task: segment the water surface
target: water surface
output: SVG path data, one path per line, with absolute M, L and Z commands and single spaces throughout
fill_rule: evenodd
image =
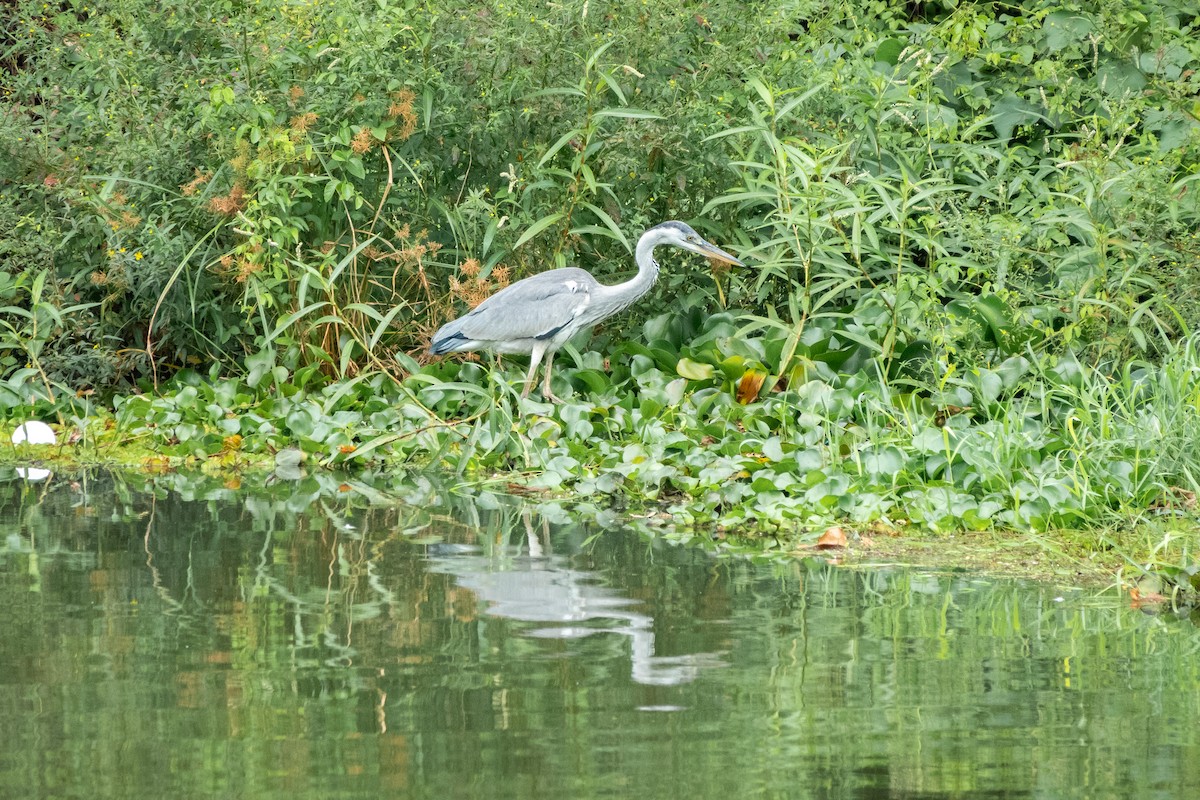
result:
M 1114 597 L 936 571 L 838 568 L 816 560 L 781 563 L 725 558 L 660 541 L 551 506 L 524 505 L 420 479 L 215 480 L 192 476 L 89 476 L 28 483 L 11 474 L 0 480 L 0 725 L 0 797 L 353 798 L 819 797 L 824 798 L 1182 798 L 1200 784 L 1200 633 L 1187 621 L 1133 611 Z

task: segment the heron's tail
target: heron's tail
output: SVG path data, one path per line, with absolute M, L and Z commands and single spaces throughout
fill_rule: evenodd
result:
M 459 331 L 455 330 L 447 330 L 452 326 L 448 325 L 438 330 L 432 338 L 429 348 L 429 352 L 434 355 L 442 355 L 460 350 L 469 348 L 470 340 Z

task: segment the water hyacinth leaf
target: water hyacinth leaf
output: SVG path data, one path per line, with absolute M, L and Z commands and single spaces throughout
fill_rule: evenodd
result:
M 593 434 L 596 428 L 591 421 L 581 414 L 572 414 L 570 419 L 563 419 L 565 423 L 565 432 L 567 436 L 579 440 L 588 440 Z M 564 418 L 569 415 L 564 414 Z
M 894 476 L 901 471 L 905 463 L 904 453 L 897 447 L 889 445 L 881 447 L 870 447 L 862 452 L 861 459 L 863 467 L 869 474 L 877 476 Z
M 200 397 L 198 389 L 194 386 L 184 386 L 176 395 L 174 404 L 177 408 L 184 409 L 189 409 L 197 406 Z
M 642 390 L 641 397 L 640 409 L 643 419 L 652 418 L 658 415 L 666 405 L 665 400 L 665 393 L 658 391 Z
M 977 369 L 970 372 L 969 379 L 975 389 L 976 401 L 982 404 L 994 403 L 998 399 L 1003 386 L 1003 381 L 999 374 L 987 369 Z
M 665 388 L 666 400 L 668 406 L 675 407 L 679 405 L 683 399 L 686 389 L 687 381 L 683 377 L 670 381 Z
M 894 365 L 895 369 L 905 371 L 906 373 L 917 372 L 931 360 L 933 353 L 931 345 L 927 340 L 917 340 L 906 345 L 895 360 Z
M 646 341 L 665 339 L 671 341 L 675 346 L 679 345 L 681 340 L 677 332 L 678 322 L 672 314 L 663 314 L 647 320 L 643 326 L 644 337 Z
M 831 508 L 837 504 L 842 496 L 848 491 L 850 483 L 849 477 L 842 473 L 836 472 L 810 487 L 805 494 L 805 500 L 826 509 Z
M 265 349 L 246 357 L 246 365 L 249 371 L 246 379 L 247 385 L 253 388 L 257 388 L 265 376 L 270 374 L 275 364 L 276 351 L 272 349 Z
M 945 429 L 929 426 L 912 438 L 912 447 L 919 452 L 936 454 L 943 453 L 947 450 L 948 446 Z
M 286 422 L 289 429 L 297 436 L 305 438 L 312 436 L 315 426 L 315 422 L 309 411 L 306 408 L 298 407 L 286 416 Z
M 613 384 L 611 376 L 598 370 L 592 369 L 576 370 L 572 375 L 572 379 L 582 385 L 585 391 L 594 395 L 602 394 L 611 389 Z
M 723 359 L 717 364 L 726 380 L 732 382 L 738 381 L 747 369 L 746 359 L 739 355 L 734 355 Z
M 1010 310 L 1005 302 L 998 295 L 991 294 L 979 298 L 974 305 L 975 309 L 985 322 L 991 337 L 991 341 L 998 345 L 1003 345 L 1006 337 L 1014 326 Z
M 824 465 L 824 459 L 821 451 L 815 448 L 807 448 L 792 454 L 798 472 L 809 472 L 818 470 Z
M 336 431 L 328 418 L 320 418 L 315 421 L 312 432 L 308 438 L 313 442 L 323 444 L 327 443 Z
M 657 341 L 659 342 L 651 342 L 651 347 L 647 348 L 647 355 L 652 359 L 655 366 L 658 370 L 665 371 L 673 371 L 677 365 L 678 357 L 678 353 L 676 349 L 666 345 L 665 342 Z
M 1018 383 L 1029 372 L 1030 362 L 1023 356 L 1015 355 L 1010 357 L 996 367 L 996 374 L 1000 376 L 1004 389 L 1013 389 Z
M 716 369 L 710 364 L 699 363 L 688 358 L 680 358 L 676 365 L 676 371 L 679 376 L 689 380 L 706 380 L 711 379 Z

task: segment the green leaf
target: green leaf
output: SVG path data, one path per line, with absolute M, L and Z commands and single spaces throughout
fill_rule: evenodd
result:
M 992 125 L 1001 141 L 1008 142 L 1012 137 L 1014 131 L 1018 126 L 1027 125 L 1037 121 L 1046 119 L 1030 102 L 1012 93 L 1008 93 L 993 105 Z
M 617 81 L 612 75 L 605 73 L 601 73 L 599 77 L 602 82 L 604 82 L 609 89 L 615 96 L 619 102 L 623 105 L 628 102 L 625 94 Z
M 1057 52 L 1071 46 L 1086 42 L 1088 35 L 1094 31 L 1094 25 L 1090 19 L 1075 12 L 1067 11 L 1055 11 L 1046 16 L 1043 26 L 1043 44 L 1048 51 Z
M 930 453 L 944 453 L 948 447 L 944 434 L 945 428 L 927 427 L 911 439 L 913 448 L 919 452 Z
M 641 119 L 663 119 L 662 115 L 646 110 L 631 108 L 614 108 L 610 109 L 603 109 L 595 113 L 596 117 L 604 118 Z
M 688 358 L 680 358 L 676 366 L 676 371 L 678 375 L 689 380 L 706 380 L 711 379 L 715 372 L 714 365 L 696 362 Z
M 592 212 L 596 217 L 611 233 L 611 237 L 622 244 L 627 252 L 632 252 L 631 245 L 619 227 L 609 214 L 599 207 L 590 202 L 586 202 L 582 205 Z
M 563 216 L 563 212 L 556 212 L 534 222 L 518 239 L 513 246 L 513 250 L 517 249 L 545 230 L 559 221 Z
M 527 99 L 534 99 L 542 97 L 559 96 L 569 96 L 586 97 L 586 93 L 582 90 L 576 87 L 554 87 L 537 91 L 524 96 Z
M 274 330 L 266 339 L 266 343 L 271 343 L 283 333 L 291 329 L 296 322 L 303 317 L 329 304 L 325 301 L 319 301 L 311 304 L 289 315 L 285 318 L 278 322 Z M 247 364 L 249 367 L 253 356 L 247 358 Z
M 899 57 L 905 46 L 901 40 L 894 38 L 890 38 L 883 41 L 877 46 L 874 57 L 876 62 L 886 63 L 892 66 L 896 66 L 899 61 Z
M 582 132 L 577 129 L 572 129 L 563 134 L 543 155 L 537 164 L 538 169 L 551 160 L 556 153 L 569 142 L 573 139 L 582 136 Z
M 774 105 L 774 98 L 772 93 L 768 87 L 757 77 L 750 77 L 747 82 L 750 87 L 754 89 L 767 107 L 773 109 Z

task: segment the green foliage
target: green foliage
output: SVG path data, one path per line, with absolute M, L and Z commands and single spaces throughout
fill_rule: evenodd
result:
M 1194 332 L 1200 329 L 1200 238 L 1199 19 L 1182 3 L 791 3 L 604 6 L 577 0 L 529 8 L 501 1 L 468 6 L 431 0 L 187 4 L 121 0 L 96 10 L 77 0 L 52 7 L 21 0 L 6 7 L 0 135 L 0 404 L 12 418 L 79 415 L 92 390 L 113 403 L 117 433 L 176 457 L 234 460 L 295 448 L 317 463 L 435 463 L 476 480 L 513 472 L 544 488 L 665 503 L 679 518 L 729 527 L 805 531 L 830 521 L 917 523 L 928 528 L 1059 528 L 1191 510 L 1179 499 L 1197 488 Z M 575 262 L 607 279 L 630 269 L 633 237 L 665 218 L 686 218 L 751 265 L 736 272 L 667 261 L 660 288 L 619 323 L 601 328 L 585 353 L 569 347 L 558 359 L 575 399 L 560 408 L 520 403 L 505 372 L 470 361 L 416 361 L 434 327 L 513 279 Z
M 1200 426 L 1193 411 L 1200 402 L 1200 357 L 1191 345 L 1162 367 L 1137 363 L 1113 380 L 1069 357 L 1043 366 L 1016 355 L 995 368 L 946 377 L 934 395 L 894 392 L 864 374 L 844 376 L 814 358 L 807 381 L 753 403 L 739 402 L 737 384 L 751 369 L 731 337 L 728 319 L 717 318 L 697 332 L 685 378 L 675 374 L 675 359 L 653 335 L 665 320 L 647 323 L 648 347 L 635 347 L 606 375 L 597 353 L 576 354 L 574 367 L 564 367 L 555 378 L 575 393 L 562 407 L 520 399 L 513 390 L 520 376 L 467 364 L 457 369 L 408 365 L 413 374 L 399 384 L 380 373 L 347 381 L 328 381 L 314 365 L 294 372 L 259 355 L 245 380 L 182 372 L 168 392 L 158 396 L 130 396 L 117 401 L 115 433 L 167 456 L 201 458 L 272 453 L 295 446 L 311 461 L 326 465 L 376 462 L 429 463 L 475 478 L 497 472 L 529 473 L 532 486 L 583 495 L 626 495 L 632 502 L 662 501 L 676 517 L 733 528 L 803 531 L 836 521 L 901 524 L 909 519 L 933 530 L 1074 527 L 1190 510 L 1183 497 L 1196 490 L 1191 455 L 1200 444 Z M 765 348 L 755 364 L 775 371 L 779 349 Z
M 812 540 L 831 523 L 889 531 L 915 525 L 926 531 L 1090 529 L 1097 552 L 1112 551 L 1131 576 L 1150 570 L 1190 593 L 1197 545 L 1195 452 L 1200 448 L 1200 354 L 1191 341 L 1160 366 L 1138 361 L 1114 378 L 1069 356 L 1039 361 L 1013 355 L 996 366 L 947 375 L 934 391 L 898 391 L 862 372 L 847 375 L 830 366 L 819 347 L 797 346 L 807 354 L 802 379 L 757 401 L 740 391 L 748 376 L 778 373 L 788 340 L 740 338 L 731 315 L 697 316 L 684 326 L 671 314 L 646 323 L 639 344 L 626 344 L 606 370 L 600 353 L 565 351 L 555 376 L 557 393 L 569 399 L 559 406 L 519 398 L 521 370 L 486 370 L 475 363 L 402 364 L 411 375 L 399 383 L 379 371 L 348 380 L 329 380 L 316 364 L 292 370 L 265 352 L 253 357 L 243 379 L 183 371 L 161 394 L 120 397 L 113 418 L 78 419 L 60 432 L 80 431 L 72 459 L 107 459 L 113 445 L 133 446 L 148 467 L 188 464 L 235 468 L 250 464 L 395 470 L 436 468 L 451 481 L 479 485 L 520 479 L 529 487 L 597 507 L 656 507 L 676 521 L 681 531 L 711 530 L 763 537 L 775 547 Z M 1154 531 L 1160 540 L 1136 545 L 1127 533 L 1104 535 L 1109 529 Z
M 1195 13 L 1169 3 L 1005 6 L 996 4 L 791 3 L 752 14 L 721 4 L 605 9 L 579 0 L 528 10 L 497 2 L 468 10 L 433 0 L 186 4 L 123 0 L 97 10 L 77 1 L 53 8 L 27 1 L 11 5 L 4 60 L 9 111 L 0 123 L 3 171 L 6 270 L 30 276 L 53 267 L 54 295 L 83 301 L 68 315 L 106 364 L 84 364 L 70 347 L 50 347 L 45 360 L 75 386 L 105 389 L 215 360 L 235 372 L 247 355 L 273 347 L 337 376 L 396 366 L 391 353 L 419 349 L 436 323 L 507 280 L 554 265 L 627 261 L 633 234 L 660 219 L 705 217 L 708 235 L 756 254 L 761 267 L 735 275 L 668 268 L 664 296 L 690 304 L 741 309 L 801 333 L 815 315 L 833 315 L 888 376 L 904 362 L 969 360 L 983 343 L 970 322 L 979 295 L 997 298 L 1020 338 L 1059 352 L 1084 348 L 1110 360 L 1164 349 L 1200 319 L 1193 271 L 1200 220 L 1193 184 L 1200 153 L 1194 115 L 1198 59 Z M 968 312 L 946 321 L 947 302 Z

